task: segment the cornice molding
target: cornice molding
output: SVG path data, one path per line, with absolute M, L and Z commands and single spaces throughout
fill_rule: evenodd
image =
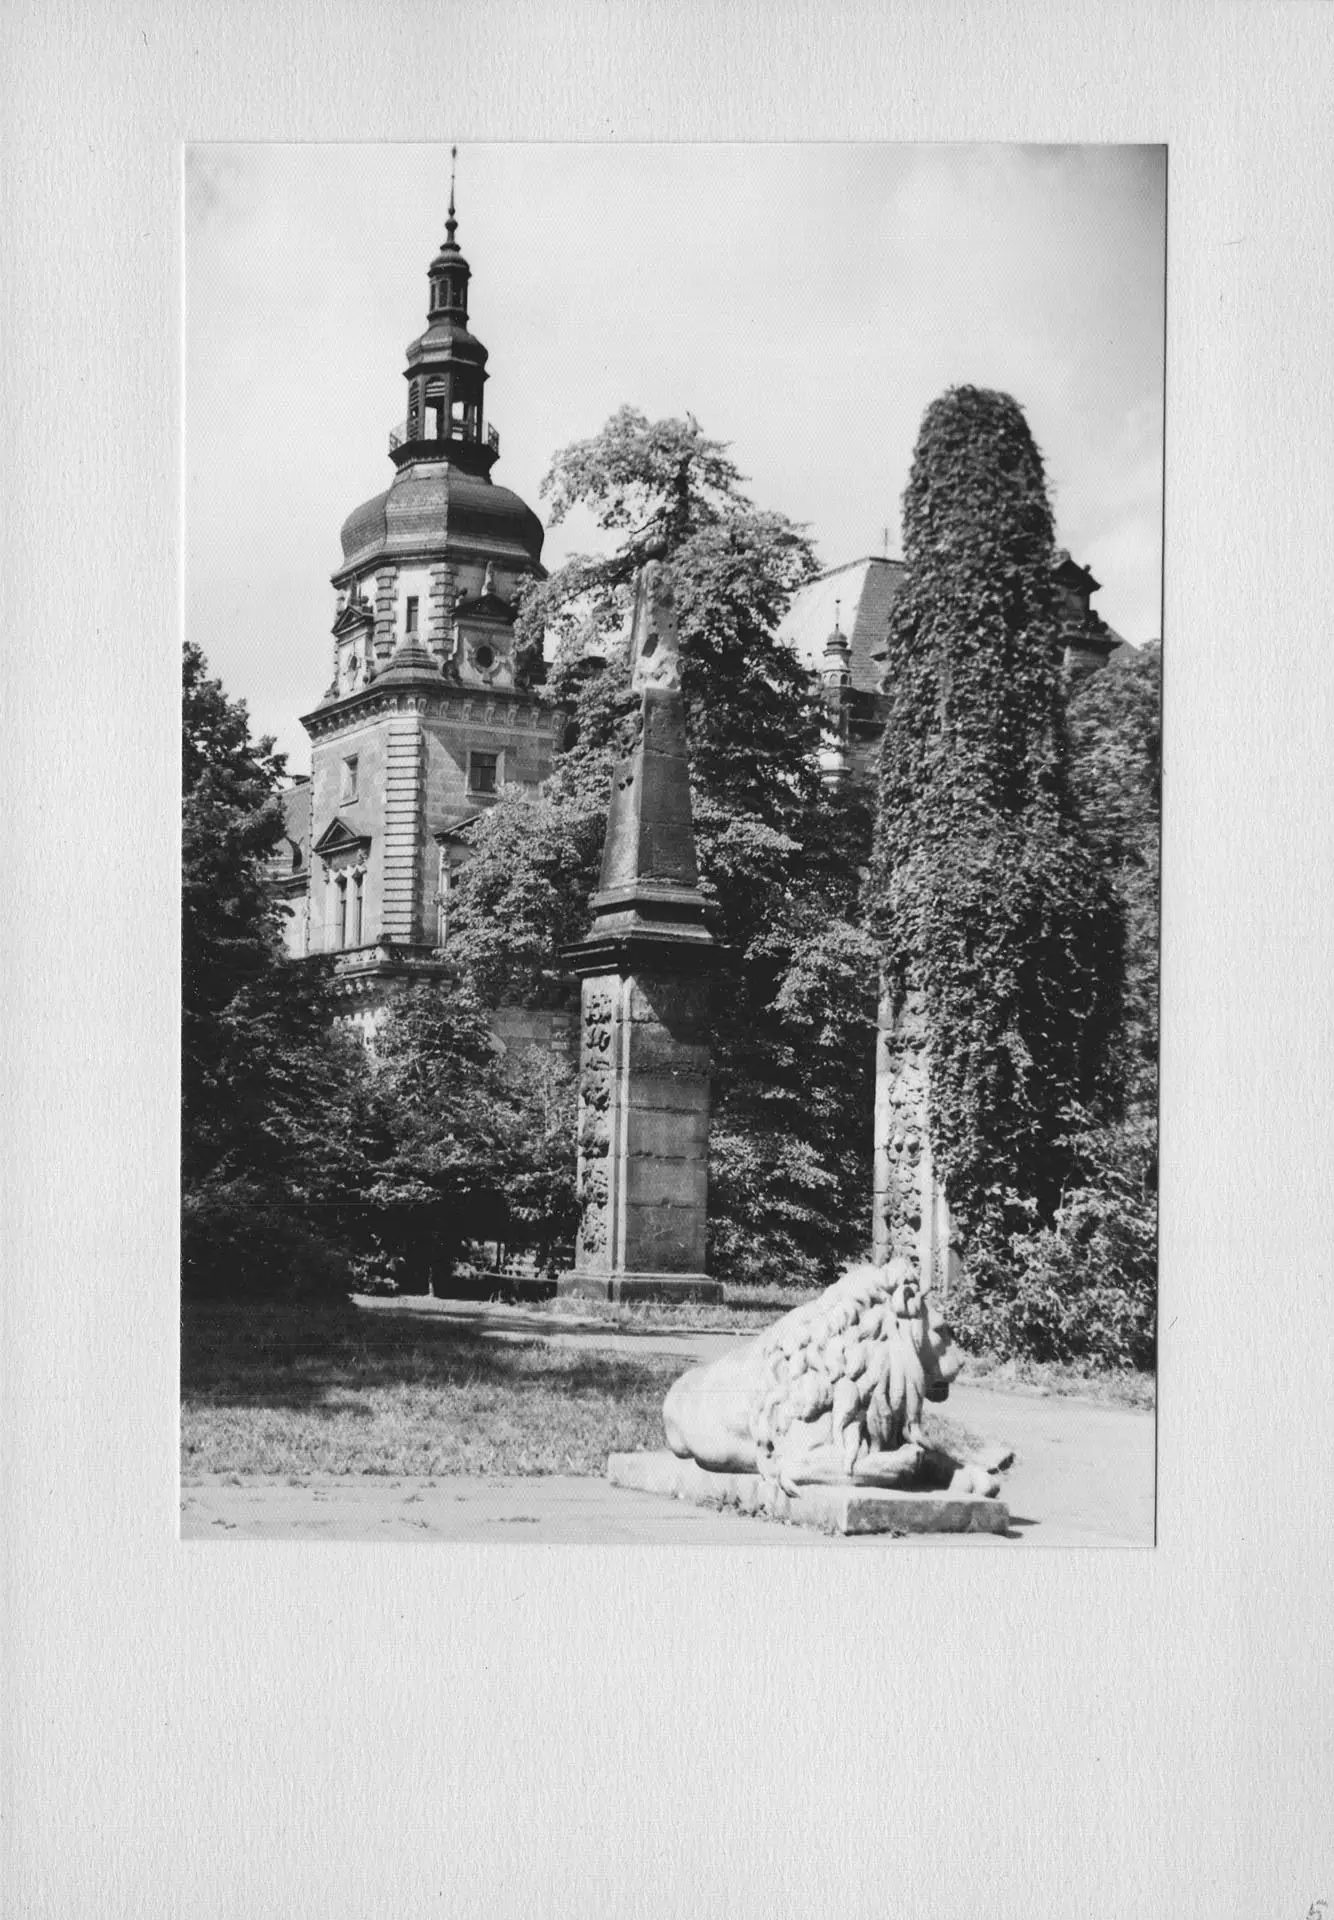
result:
M 301 717 L 301 723 L 312 741 L 351 731 L 388 714 L 411 714 L 485 728 L 510 731 L 519 728 L 541 734 L 555 731 L 561 710 L 538 694 L 525 690 L 502 687 L 461 689 L 424 676 L 408 684 L 382 688 L 375 683 Z

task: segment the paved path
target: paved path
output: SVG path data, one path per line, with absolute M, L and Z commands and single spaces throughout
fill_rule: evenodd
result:
M 908 1543 L 871 1539 L 828 1540 L 819 1534 L 618 1488 L 598 1479 L 568 1476 L 408 1479 L 364 1476 L 232 1484 L 218 1477 L 182 1488 L 182 1539 L 375 1539 L 558 1544 L 711 1544 L 800 1547 L 842 1551 L 900 1551 Z M 945 1409 L 985 1439 L 1014 1448 L 1017 1462 L 1005 1476 L 1003 1496 L 1015 1522 L 1007 1541 L 981 1535 L 933 1536 L 924 1545 L 967 1551 L 1009 1549 L 1010 1544 L 1065 1546 L 1152 1546 L 1154 1530 L 1154 1415 L 1062 1396 L 1041 1397 L 956 1384 Z M 428 1313 L 450 1317 L 498 1340 L 542 1338 L 554 1344 L 625 1352 L 676 1354 L 685 1362 L 711 1357 L 745 1336 L 727 1332 L 626 1333 L 593 1319 L 536 1310 L 429 1300 L 363 1302 L 368 1311 Z

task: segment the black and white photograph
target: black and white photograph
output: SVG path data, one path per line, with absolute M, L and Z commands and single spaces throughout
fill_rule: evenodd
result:
M 186 1535 L 371 1538 L 820 1543 L 888 1536 L 1112 1546 L 1153 1542 L 1166 150 L 1160 146 L 791 145 L 196 147 L 186 154 L 181 1524 Z
M 1327 1920 L 1334 1907 L 1329 1218 L 1334 1104 L 1333 593 L 1334 11 L 1317 0 L 678 1 L 456 0 L 373 10 L 341 0 L 13 0 L 0 16 L 0 382 L 7 926 L 0 1194 L 0 1911 L 19 1920 L 788 1919 L 911 1911 L 943 1920 Z

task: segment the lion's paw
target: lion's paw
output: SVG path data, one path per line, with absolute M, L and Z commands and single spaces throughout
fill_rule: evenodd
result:
M 1000 1491 L 1000 1481 L 994 1476 L 978 1466 L 965 1465 L 958 1468 L 951 1479 L 949 1491 L 954 1494 L 973 1497 L 996 1498 Z

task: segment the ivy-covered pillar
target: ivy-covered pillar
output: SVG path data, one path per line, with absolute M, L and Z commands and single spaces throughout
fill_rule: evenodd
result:
M 1106 1102 L 1106 1034 L 1117 999 L 1123 941 L 1117 912 L 1074 798 L 1068 767 L 1059 590 L 1043 462 L 1018 404 L 1007 395 L 961 386 L 934 400 L 924 417 L 903 502 L 904 581 L 889 613 L 882 684 L 885 711 L 876 835 L 867 895 L 886 980 L 903 1002 L 883 1012 L 876 1181 L 879 1245 L 889 1249 L 913 1241 L 925 1276 L 941 1289 L 967 1290 L 978 1313 L 1003 1316 L 1017 1230 L 1052 1221 L 1066 1185 L 1080 1174 L 1070 1117 Z M 947 1166 L 953 1211 L 967 1222 L 968 1275 L 955 1274 L 959 1251 L 941 1190 L 939 1167 Z

